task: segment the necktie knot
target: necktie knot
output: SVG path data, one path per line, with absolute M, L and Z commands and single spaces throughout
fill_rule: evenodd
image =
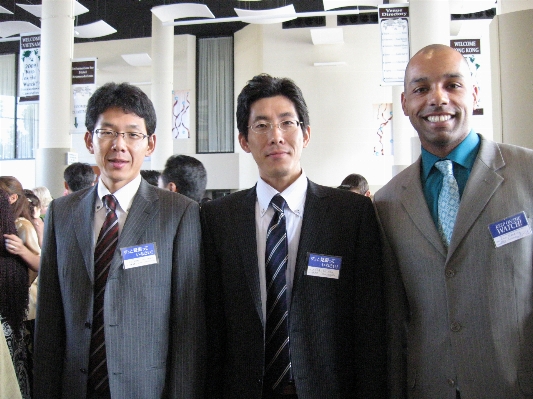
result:
M 442 160 L 435 163 L 435 167 L 444 175 L 447 176 L 452 175 L 453 177 L 453 164 L 451 160 Z
M 115 197 L 113 195 L 109 194 L 103 197 L 102 201 L 108 210 L 113 211 L 113 212 L 116 211 L 117 201 Z
M 283 212 L 286 202 L 283 197 L 279 194 L 276 194 L 271 200 L 271 204 L 274 209 L 278 212 Z

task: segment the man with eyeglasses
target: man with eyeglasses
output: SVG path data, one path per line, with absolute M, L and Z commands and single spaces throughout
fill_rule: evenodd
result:
M 88 102 L 85 142 L 101 172 L 97 185 L 53 201 L 48 211 L 42 252 L 35 345 L 34 398 L 87 398 L 91 399 L 116 398 L 203 398 L 205 329 L 204 285 L 201 255 L 201 237 L 198 204 L 184 196 L 152 186 L 141 178 L 140 169 L 145 157 L 154 153 L 156 117 L 152 103 L 139 88 L 126 84 L 108 83 L 97 90 Z
M 208 347 L 207 397 L 234 399 L 301 399 L 384 398 L 386 387 L 385 327 L 382 294 L 380 243 L 377 221 L 369 198 L 316 184 L 308 180 L 300 164 L 301 151 L 309 144 L 311 132 L 307 107 L 301 91 L 292 80 L 262 74 L 249 81 L 238 97 L 236 114 L 240 145 L 246 153 L 251 153 L 258 167 L 260 177 L 255 187 L 203 204 L 201 214 L 206 263 Z

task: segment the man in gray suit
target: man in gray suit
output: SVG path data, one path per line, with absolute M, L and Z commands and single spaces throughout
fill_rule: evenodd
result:
M 386 288 L 389 317 L 391 398 L 428 399 L 530 398 L 533 394 L 533 243 L 530 226 L 533 213 L 533 151 L 488 140 L 471 130 L 471 119 L 478 92 L 464 57 L 446 45 L 431 45 L 419 51 L 410 61 L 406 69 L 402 102 L 403 109 L 418 133 L 422 146 L 422 155 L 416 162 L 395 177 L 375 195 L 375 204 L 385 237 Z M 444 176 L 437 168 L 452 161 L 453 175 Z M 458 209 L 444 197 L 452 198 L 458 190 Z
M 379 230 L 370 199 L 350 192 L 318 185 L 308 180 L 300 164 L 301 151 L 308 145 L 311 132 L 307 107 L 300 90 L 292 80 L 260 75 L 250 80 L 238 97 L 237 118 L 240 145 L 245 152 L 251 153 L 258 166 L 260 178 L 255 187 L 204 204 L 201 211 L 207 274 L 208 344 L 208 398 L 249 399 L 299 398 L 303 399 L 384 398 L 386 385 L 385 368 L 385 329 L 382 296 L 381 264 Z
M 144 399 L 149 398 L 203 398 L 205 329 L 204 286 L 200 243 L 201 237 L 198 204 L 180 195 L 151 186 L 140 177 L 140 169 L 145 157 L 152 154 L 156 143 L 155 131 L 156 119 L 152 103 L 140 89 L 130 85 L 109 83 L 98 89 L 88 102 L 85 142 L 101 171 L 98 185 L 55 200 L 48 211 L 42 252 L 35 341 L 34 398 Z M 106 245 L 101 248 L 101 242 L 110 242 L 111 251 Z M 101 266 L 107 256 L 110 262 Z

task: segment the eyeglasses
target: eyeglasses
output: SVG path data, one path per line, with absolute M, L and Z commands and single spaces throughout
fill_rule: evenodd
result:
M 275 124 L 270 122 L 262 121 L 256 122 L 249 126 L 246 126 L 254 132 L 258 134 L 264 134 L 268 133 L 276 126 L 282 131 L 286 133 L 292 133 L 297 130 L 300 125 L 302 125 L 302 122 L 295 120 L 285 120 Z
M 117 132 L 112 130 L 102 129 L 96 129 L 94 132 L 100 140 L 104 140 L 108 141 L 113 140 L 122 134 L 123 139 L 127 142 L 140 142 L 145 138 L 150 136 L 139 132 Z

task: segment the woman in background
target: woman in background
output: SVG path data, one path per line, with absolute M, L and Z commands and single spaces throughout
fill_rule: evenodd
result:
M 0 335 L 0 365 L 2 369 L 0 376 L 0 398 L 30 398 L 30 380 L 27 359 L 26 345 L 24 340 L 25 330 L 23 325 L 26 315 L 28 304 L 28 266 L 19 256 L 14 255 L 7 250 L 4 240 L 5 235 L 16 235 L 15 219 L 10 202 L 8 193 L 0 189 L 0 320 L 2 328 Z
M 5 241 L 5 248 L 11 255 L 18 255 L 27 268 L 26 289 L 26 298 L 28 298 L 28 284 L 30 284 L 30 293 L 29 308 L 25 319 L 25 324 L 20 337 L 17 331 L 18 327 L 12 328 L 9 323 L 2 320 L 4 334 L 13 358 L 13 362 L 23 398 L 31 398 L 30 392 L 32 373 L 32 363 L 31 350 L 33 337 L 31 333 L 36 309 L 37 277 L 40 259 L 40 248 L 37 233 L 31 222 L 32 216 L 30 212 L 30 201 L 25 195 L 21 184 L 16 178 L 8 176 L 0 176 L 0 189 L 7 193 L 10 207 L 15 219 L 16 233 L 2 233 Z
M 30 221 L 33 225 L 37 233 L 39 245 L 39 247 L 42 247 L 42 242 L 44 231 L 44 221 L 40 218 L 41 212 L 41 204 L 39 198 L 34 194 L 32 190 L 24 189 L 23 191 L 25 195 L 29 201 L 29 208 L 31 217 Z
M 49 205 L 53 199 L 50 192 L 47 187 L 41 186 L 34 188 L 31 191 L 39 198 L 41 205 L 41 217 L 43 220 L 46 213 Z

